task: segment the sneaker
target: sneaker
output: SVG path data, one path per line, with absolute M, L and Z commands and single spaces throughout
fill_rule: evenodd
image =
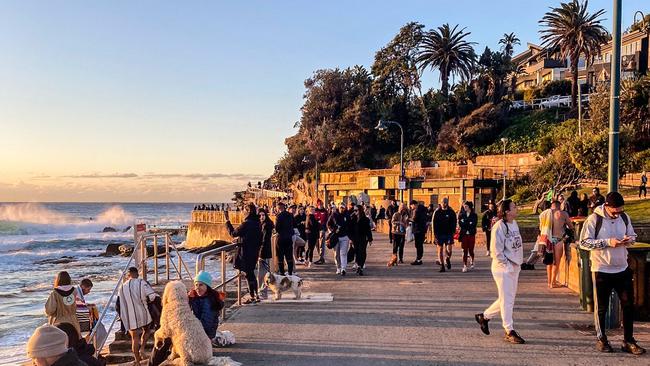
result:
M 337 269 L 336 272 L 336 274 L 340 274 L 341 273 L 341 269 Z
M 623 342 L 621 348 L 622 351 L 636 355 L 641 355 L 645 353 L 646 351 L 645 349 L 637 345 L 636 341 L 633 340 L 628 342 L 626 341 Z
M 488 256 L 488 258 L 491 254 L 489 250 L 487 251 L 486 252 L 486 256 Z
M 480 314 L 475 314 L 475 319 L 476 321 L 480 326 L 481 331 L 486 335 L 490 334 L 488 322 L 489 322 L 489 319 L 485 318 L 483 313 L 478 313 Z
M 416 260 L 412 262 L 411 265 L 421 265 L 423 264 L 421 260 Z
M 358 268 L 357 264 L 355 264 L 357 263 L 353 264 L 352 269 L 356 271 Z
M 404 264 L 403 259 L 399 259 L 398 263 L 399 261 L 399 264 L 403 264 L 403 262 Z
M 445 267 L 444 265 L 440 265 L 440 269 L 439 272 L 446 272 Z
M 475 268 L 474 261 L 472 261 L 470 265 L 470 269 L 473 270 Z
M 326 262 L 322 259 L 320 259 L 318 260 L 312 264 L 321 265 L 325 263 Z
M 448 258 L 447 257 L 446 262 L 447 269 L 451 269 L 451 265 L 450 258 Z
M 436 265 L 441 265 L 441 264 L 440 260 L 436 260 L 435 264 L 436 262 Z
M 345 276 L 346 274 L 346 272 L 343 268 L 341 271 L 341 276 Z
M 505 334 L 504 340 L 511 343 L 516 344 L 524 344 L 525 340 L 518 335 L 516 331 L 512 330 L 509 332 Z
M 613 349 L 610 344 L 607 340 L 600 340 L 600 339 L 597 341 L 596 348 L 599 352 L 608 353 L 612 353 L 613 351 Z
M 463 265 L 462 272 L 465 273 L 468 271 L 468 267 L 465 265 Z
M 364 269 L 359 269 L 357 273 L 359 276 L 363 276 L 364 275 L 363 270 Z

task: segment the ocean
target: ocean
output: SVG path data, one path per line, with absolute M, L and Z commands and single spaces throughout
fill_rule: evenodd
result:
M 110 257 L 100 256 L 110 243 L 133 244 L 133 230 L 127 228 L 137 222 L 145 222 L 149 224 L 183 224 L 189 222 L 194 204 L 188 203 L 0 203 L 0 277 L 2 281 L 0 288 L 0 365 L 14 365 L 26 360 L 25 344 L 35 328 L 47 322 L 44 310 L 44 304 L 52 288 L 56 273 L 62 270 L 68 271 L 76 285 L 82 278 L 90 278 L 94 284 L 92 292 L 86 296 L 87 302 L 98 304 L 101 311 L 115 285 L 120 272 L 128 259 L 120 256 Z M 106 227 L 116 228 L 117 232 L 101 232 Z M 179 236 L 173 240 L 179 244 L 185 239 Z M 189 258 L 190 267 L 195 262 Z

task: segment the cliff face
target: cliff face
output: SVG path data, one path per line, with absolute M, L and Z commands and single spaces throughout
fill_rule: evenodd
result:
M 190 249 L 208 246 L 215 240 L 231 241 L 232 239 L 230 236 L 224 223 L 191 222 L 189 225 L 186 240 L 186 248 Z

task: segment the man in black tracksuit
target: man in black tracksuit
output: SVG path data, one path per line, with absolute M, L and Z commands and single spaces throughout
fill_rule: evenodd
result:
M 275 228 L 278 235 L 276 246 L 276 257 L 278 270 L 280 274 L 285 275 L 284 263 L 286 259 L 289 275 L 293 274 L 294 267 L 293 254 L 293 240 L 292 238 L 294 234 L 293 223 L 294 220 L 292 215 L 286 211 L 286 206 L 282 201 L 277 205 L 280 211 L 276 218 Z
M 423 250 L 427 229 L 427 210 L 423 205 L 414 200 L 410 201 L 411 216 L 410 221 L 412 225 L 412 230 L 414 237 L 416 252 L 416 260 L 410 264 L 413 265 L 422 265 Z
M 442 202 L 441 207 L 435 211 L 433 217 L 434 241 L 438 246 L 439 261 L 441 266 L 440 272 L 445 272 L 445 263 L 447 269 L 451 269 L 451 265 L 450 258 L 451 258 L 454 241 L 453 237 L 456 229 L 456 224 L 457 218 L 455 213 L 448 204 L 448 198 L 444 197 Z

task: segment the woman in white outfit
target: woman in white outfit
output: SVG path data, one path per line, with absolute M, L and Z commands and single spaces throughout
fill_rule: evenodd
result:
M 520 337 L 514 329 L 513 318 L 513 311 L 523 255 L 522 240 L 516 220 L 518 212 L 515 203 L 510 200 L 505 200 L 500 204 L 499 211 L 500 220 L 495 223 L 492 229 L 491 236 L 492 247 L 491 254 L 492 260 L 491 271 L 498 290 L 498 299 L 482 313 L 476 314 L 475 318 L 484 334 L 490 335 L 488 324 L 489 320 L 500 314 L 505 334 L 504 340 L 511 343 L 522 344 L 526 342 Z

